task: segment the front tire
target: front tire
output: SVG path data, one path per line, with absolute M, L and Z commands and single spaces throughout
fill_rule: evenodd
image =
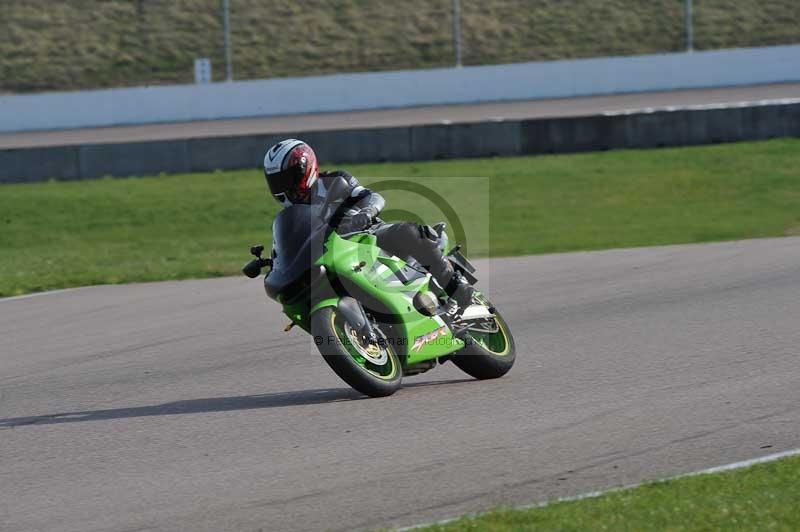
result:
M 362 393 L 371 397 L 383 397 L 391 395 L 400 388 L 402 379 L 402 369 L 397 355 L 390 345 L 382 347 L 362 345 L 343 316 L 330 306 L 316 311 L 311 317 L 311 331 L 320 352 L 326 362 L 340 378 L 353 388 Z
M 515 342 L 508 326 L 500 314 L 496 312 L 492 327 L 487 323 L 484 332 L 477 329 L 468 331 L 467 346 L 453 356 L 452 362 L 463 371 L 473 377 L 480 380 L 495 379 L 504 376 L 512 367 L 515 361 Z M 475 302 L 491 307 L 491 303 L 481 295 L 476 295 Z

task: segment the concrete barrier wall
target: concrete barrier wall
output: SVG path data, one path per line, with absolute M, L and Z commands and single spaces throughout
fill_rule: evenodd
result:
M 447 104 L 567 97 L 689 88 L 719 87 L 791 81 L 800 81 L 800 45 L 687 53 L 590 59 L 489 66 L 264 80 L 202 85 L 169 86 L 42 94 L 0 96 L 0 132 L 64 129 L 118 125 L 284 115 L 302 112 L 315 113 Z
M 677 111 L 499 122 L 298 133 L 134 143 L 0 150 L 0 183 L 99 178 L 103 176 L 155 175 L 163 172 L 174 173 L 260 167 L 266 147 L 289 136 L 306 140 L 314 146 L 322 161 L 344 163 L 407 161 L 574 152 L 626 148 L 647 148 L 692 145 L 800 136 L 800 104 L 790 104 Z

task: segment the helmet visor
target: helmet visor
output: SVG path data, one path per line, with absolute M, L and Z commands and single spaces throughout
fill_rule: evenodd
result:
M 308 198 L 307 191 L 301 190 L 301 183 L 302 175 L 298 176 L 298 171 L 291 169 L 290 169 L 266 175 L 269 188 L 273 196 L 281 203 L 308 203 Z

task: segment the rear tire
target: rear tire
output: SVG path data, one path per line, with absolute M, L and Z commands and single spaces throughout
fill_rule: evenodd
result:
M 371 363 L 369 359 L 361 354 L 365 348 L 347 335 L 348 325 L 332 306 L 316 311 L 311 317 L 311 331 L 320 352 L 326 362 L 340 378 L 356 390 L 371 397 L 383 397 L 391 395 L 400 388 L 402 379 L 402 369 L 397 354 L 389 344 L 379 353 L 382 358 L 385 354 L 386 362 L 380 365 Z
M 508 326 L 500 314 L 495 311 L 495 321 L 498 332 L 493 334 L 487 334 L 475 332 L 468 332 L 467 346 L 455 354 L 452 359 L 453 363 L 463 371 L 473 377 L 480 380 L 494 379 L 504 376 L 512 367 L 515 361 L 515 342 Z M 488 306 L 492 306 L 483 296 L 477 296 L 478 302 Z

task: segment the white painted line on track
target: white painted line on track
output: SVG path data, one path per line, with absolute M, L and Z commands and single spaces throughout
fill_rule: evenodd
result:
M 710 468 L 695 472 L 680 475 L 671 478 L 682 478 L 700 475 L 717 473 L 740 469 L 785 458 L 796 456 L 800 456 L 800 449 L 791 450 L 772 454 L 761 457 Z
M 775 105 L 787 105 L 800 103 L 800 98 L 782 98 L 780 99 L 767 99 L 748 101 L 726 102 L 699 104 L 692 104 L 677 106 L 673 105 L 661 107 L 651 107 L 639 109 L 634 108 L 628 109 L 609 110 L 601 113 L 605 116 L 613 116 L 637 114 L 650 114 L 656 112 L 673 112 L 685 110 L 710 110 Z
M 83 287 L 78 287 L 34 293 L 17 296 L 6 297 L 4 298 L 0 298 L 0 304 L 2 303 L 21 300 L 39 297 L 59 294 L 81 290 L 86 288 L 90 288 L 88 285 Z
M 649 481 L 602 490 L 588 492 L 574 496 L 561 498 L 525 505 L 510 507 L 515 510 L 523 510 L 548 507 L 553 504 L 564 502 L 571 502 L 600 497 L 609 494 L 632 489 L 648 484 L 710 474 L 725 472 L 741 469 L 790 457 L 800 456 L 800 448 L 755 458 L 677 475 L 653 481 Z M 419 529 L 431 526 L 444 525 L 465 517 L 472 518 L 479 517 L 482 513 L 467 514 L 457 517 L 449 518 L 434 522 L 396 529 L 396 532 L 402 532 Z

